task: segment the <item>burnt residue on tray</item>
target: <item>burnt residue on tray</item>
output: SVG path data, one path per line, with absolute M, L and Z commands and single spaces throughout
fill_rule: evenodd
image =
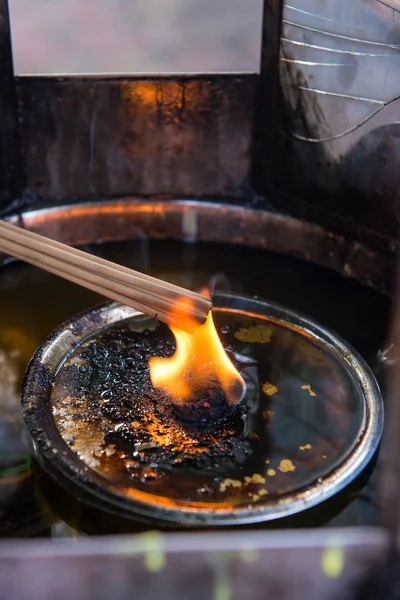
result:
M 85 341 L 68 356 L 59 370 L 52 387 L 52 409 L 54 418 L 62 438 L 83 463 L 123 490 L 135 489 L 176 501 L 195 501 L 239 505 L 266 501 L 317 483 L 344 458 L 356 441 L 362 416 L 362 404 L 347 373 L 333 357 L 297 331 L 252 315 L 215 311 L 215 322 L 225 347 L 246 380 L 247 392 L 242 403 L 234 407 L 222 402 L 217 390 L 205 390 L 206 399 L 196 420 L 199 397 L 189 407 L 190 419 L 178 412 L 166 393 L 154 388 L 150 380 L 148 362 L 151 356 L 169 357 L 175 350 L 174 337 L 167 327 L 143 316 L 129 319 L 101 331 Z
M 60 372 L 56 381 L 57 391 L 54 413 L 62 435 L 72 449 L 78 452 L 93 467 L 102 469 L 116 481 L 126 480 L 126 475 L 139 483 L 161 480 L 173 470 L 190 473 L 214 472 L 217 465 L 222 474 L 237 469 L 250 451 L 249 442 L 243 434 L 246 418 L 244 405 L 233 407 L 224 402 L 219 389 L 214 392 L 206 389 L 204 399 L 199 394 L 185 411 L 182 407 L 179 412 L 166 393 L 153 387 L 149 374 L 148 361 L 151 356 L 169 357 L 174 351 L 174 339 L 167 327 L 160 325 L 153 331 L 154 324 L 140 332 L 129 327 L 111 328 L 89 343 L 80 354 L 79 359 L 73 358 Z M 199 402 L 203 410 L 199 410 Z

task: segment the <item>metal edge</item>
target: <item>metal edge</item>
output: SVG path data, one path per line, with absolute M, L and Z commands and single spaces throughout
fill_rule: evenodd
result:
M 225 79 L 241 77 L 258 77 L 259 75 L 255 70 L 248 70 L 246 71 L 216 71 L 170 72 L 166 73 L 150 72 L 135 72 L 131 73 L 123 72 L 113 72 L 109 73 L 105 72 L 73 73 L 40 73 L 26 74 L 22 73 L 16 74 L 15 78 L 17 82 L 31 80 L 44 80 L 48 81 L 55 80 L 58 82 L 81 81 L 89 80 L 104 81 L 117 79 L 126 81 L 151 80 L 167 81 L 170 79 L 176 80 L 178 78 L 183 80 L 198 79 L 225 78 Z
M 334 234 L 321 226 L 274 211 L 257 210 L 251 207 L 206 200 L 178 199 L 148 199 L 128 197 L 123 199 L 71 204 L 28 211 L 9 217 L 11 221 L 69 244 L 79 245 L 94 242 L 93 232 L 89 234 L 88 224 L 91 219 L 96 220 L 96 234 L 100 239 L 125 240 L 129 238 L 129 227 L 125 233 L 121 226 L 114 227 L 112 239 L 109 232 L 114 220 L 125 219 L 126 223 L 140 227 L 148 237 L 159 239 L 178 239 L 191 242 L 200 241 L 233 243 L 265 249 L 310 261 L 338 272 L 346 277 L 353 278 L 388 295 L 392 290 L 394 255 L 374 249 L 355 241 Z M 80 228 L 74 227 L 71 235 L 67 223 L 74 219 L 79 220 Z M 219 217 L 221 221 L 216 229 L 214 220 Z M 187 224 L 190 220 L 195 229 L 188 229 Z M 102 218 L 105 223 L 103 228 L 99 222 Z M 209 226 L 212 221 L 214 227 Z

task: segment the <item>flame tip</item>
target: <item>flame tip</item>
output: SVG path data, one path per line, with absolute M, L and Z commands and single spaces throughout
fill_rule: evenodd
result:
M 149 362 L 151 380 L 154 386 L 165 390 L 175 402 L 182 403 L 194 398 L 200 389 L 209 389 L 210 381 L 217 380 L 227 403 L 233 405 L 238 403 L 243 399 L 246 387 L 242 377 L 238 372 L 226 353 L 213 322 L 212 305 L 202 324 L 190 317 L 185 324 L 191 332 L 178 329 L 173 325 L 173 318 L 169 325 L 175 337 L 176 343 L 176 353 L 171 357 L 166 359 L 153 357 Z M 181 311 L 183 304 L 187 307 L 187 298 L 176 302 L 176 310 L 179 311 L 180 321 L 182 318 Z

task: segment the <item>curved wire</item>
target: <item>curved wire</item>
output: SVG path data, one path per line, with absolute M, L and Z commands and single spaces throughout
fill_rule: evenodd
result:
M 299 141 L 313 143 L 322 143 L 332 141 L 354 132 L 371 119 L 382 110 L 389 105 L 394 102 L 400 99 L 400 94 L 398 96 L 389 101 L 386 102 L 381 106 L 376 109 L 359 123 L 343 132 L 329 137 L 323 138 L 307 138 L 294 133 L 292 133 L 292 136 Z

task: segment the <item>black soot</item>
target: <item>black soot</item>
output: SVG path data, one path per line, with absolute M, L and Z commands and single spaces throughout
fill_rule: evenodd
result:
M 166 470 L 180 465 L 208 470 L 215 468 L 216 459 L 227 458 L 234 463 L 247 451 L 247 442 L 242 436 L 245 425 L 244 407 L 228 405 L 218 381 L 211 381 L 209 388 L 198 392 L 194 398 L 184 403 L 173 402 L 167 393 L 154 387 L 151 382 L 148 361 L 153 356 L 168 358 L 175 352 L 175 342 L 172 335 L 165 326 L 159 326 L 156 331 L 133 331 L 128 327 L 111 328 L 83 347 L 80 355 L 60 372 L 58 385 L 63 397 L 73 404 L 77 410 L 74 423 L 80 418 L 81 411 L 85 411 L 85 418 L 103 432 L 105 446 L 114 448 L 125 457 L 129 457 L 128 470 L 143 477 L 154 476 L 156 464 Z

